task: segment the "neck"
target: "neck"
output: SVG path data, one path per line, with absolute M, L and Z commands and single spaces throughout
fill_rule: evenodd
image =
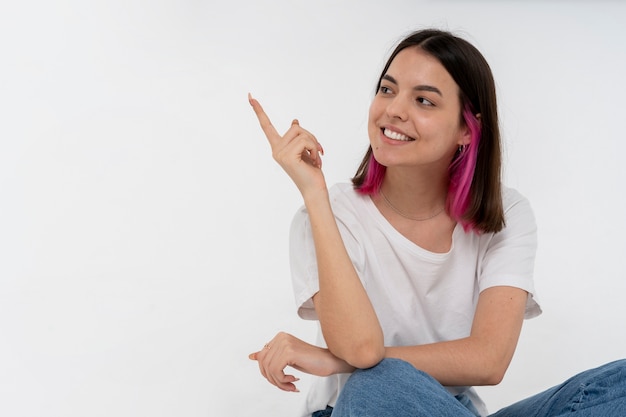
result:
M 439 209 L 428 215 L 424 217 L 416 217 L 413 215 L 408 214 L 397 208 L 388 198 L 381 189 L 380 192 L 381 195 L 388 207 L 392 209 L 396 213 L 402 217 L 414 221 L 426 221 L 432 219 L 440 214 L 444 211 L 445 206 L 443 206 Z
M 381 187 L 381 191 L 394 207 L 406 214 L 415 217 L 423 217 L 429 215 L 445 206 L 448 189 L 448 177 L 435 177 L 427 175 L 416 175 L 415 172 L 407 173 L 397 169 L 387 171 Z

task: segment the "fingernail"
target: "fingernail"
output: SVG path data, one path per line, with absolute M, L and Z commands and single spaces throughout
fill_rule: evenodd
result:
M 293 119 L 292 124 L 293 125 L 299 125 L 299 123 L 298 119 Z
M 256 353 L 252 353 L 249 355 L 249 359 L 254 360 L 256 360 Z

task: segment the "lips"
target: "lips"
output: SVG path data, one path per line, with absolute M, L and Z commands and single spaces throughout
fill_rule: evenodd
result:
M 391 130 L 387 128 L 382 128 L 381 130 L 384 136 L 392 140 L 398 141 L 402 141 L 406 142 L 410 141 L 414 141 L 415 139 L 403 134 Z

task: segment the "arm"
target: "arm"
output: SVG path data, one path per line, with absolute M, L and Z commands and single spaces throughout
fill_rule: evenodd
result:
M 383 333 L 373 308 L 347 253 L 332 212 L 326 185 L 321 169 L 321 161 L 318 154 L 322 149 L 315 137 L 294 121 L 290 129 L 282 136 L 277 133 L 258 101 L 249 97 L 250 103 L 272 148 L 272 155 L 292 179 L 302 194 L 311 222 L 318 266 L 320 289 L 313 299 L 324 337 L 331 352 L 337 357 L 358 368 L 372 367 L 384 357 Z
M 418 346 L 390 347 L 386 348 L 386 357 L 399 358 L 411 363 L 417 368 L 431 375 L 443 385 L 454 386 L 495 385 L 501 382 L 513 356 L 522 326 L 527 296 L 527 291 L 512 287 L 500 286 L 486 289 L 480 294 L 470 336 L 457 340 Z
M 366 368 L 376 365 L 384 356 L 384 342 L 382 329 L 369 298 L 347 253 L 330 207 L 327 193 L 323 199 L 304 199 L 310 218 L 318 268 L 319 284 L 319 292 L 314 295 L 313 300 L 325 340 L 332 353 L 357 368 Z
M 521 329 L 527 295 L 525 291 L 512 287 L 502 287 L 487 288 L 480 296 L 470 336 L 463 339 L 417 346 L 387 347 L 385 356 L 402 359 L 429 374 L 444 385 L 453 386 L 494 385 L 501 381 L 513 355 Z M 261 350 L 250 355 L 250 359 L 257 360 L 262 375 L 272 384 L 285 391 L 298 391 L 294 384 L 298 379 L 283 372 L 287 365 L 306 373 L 321 376 L 352 372 L 355 368 L 326 349 L 309 344 L 285 333 L 280 333 Z
M 521 329 L 527 295 L 525 291 L 511 287 L 493 287 L 481 292 L 470 336 L 463 339 L 417 346 L 386 347 L 386 357 L 403 359 L 432 376 L 444 385 L 455 386 L 496 385 L 501 381 L 513 355 Z M 284 373 L 284 369 L 288 366 L 309 374 L 321 376 L 352 372 L 355 368 L 326 349 L 309 344 L 286 333 L 280 333 L 261 350 L 250 355 L 250 359 L 257 360 L 262 375 L 272 384 L 285 391 L 298 391 L 294 384 L 298 379 L 291 375 Z
M 306 373 L 319 376 L 327 376 L 339 373 L 351 373 L 355 368 L 335 356 L 328 350 L 305 342 L 287 333 L 281 332 L 265 345 L 263 349 L 249 355 L 249 359 L 257 361 L 261 374 L 272 384 L 285 391 L 298 392 L 295 384 L 298 380 L 295 376 L 284 373 L 284 369 L 288 366 Z

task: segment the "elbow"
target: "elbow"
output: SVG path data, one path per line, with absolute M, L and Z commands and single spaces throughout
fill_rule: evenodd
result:
M 359 369 L 365 369 L 373 367 L 383 360 L 385 356 L 385 349 L 382 343 L 381 344 L 375 343 L 366 343 L 355 346 L 351 346 L 343 355 L 342 359 L 352 366 Z
M 475 385 L 494 386 L 500 384 L 503 380 L 507 370 L 508 366 L 506 365 L 501 365 L 496 365 L 483 367 L 483 371 L 480 383 Z
M 504 373 L 502 372 L 494 372 L 484 375 L 483 379 L 483 383 L 480 385 L 489 386 L 493 386 L 497 385 L 501 383 L 504 377 Z
M 513 356 L 514 348 L 499 349 L 492 347 L 490 350 L 488 344 L 485 348 L 484 344 L 480 351 L 482 351 L 484 355 L 479 355 L 477 362 L 475 362 L 473 367 L 475 374 L 479 376 L 477 382 L 471 385 L 494 386 L 499 384 L 503 381 Z

